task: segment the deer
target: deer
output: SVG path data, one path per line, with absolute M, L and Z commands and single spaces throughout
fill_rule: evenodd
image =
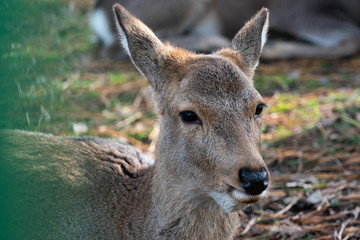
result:
M 331 58 L 355 55 L 360 48 L 360 20 L 358 12 L 360 11 L 360 2 L 356 0 L 254 0 L 173 0 L 98 0 L 90 18 L 90 27 L 103 44 L 100 56 L 106 58 L 125 59 L 115 40 L 116 26 L 112 19 L 111 7 L 113 3 L 118 2 L 124 5 L 136 16 L 153 29 L 159 38 L 181 47 L 194 51 L 207 53 L 230 45 L 230 40 L 249 18 L 265 5 L 272 14 L 270 21 L 271 32 L 281 37 L 271 39 L 265 46 L 262 55 L 262 59 L 267 60 L 302 58 Z
M 266 196 L 271 182 L 271 176 L 260 151 L 262 114 L 265 104 L 261 96 L 254 86 L 253 76 L 267 37 L 269 21 L 269 11 L 264 7 L 240 29 L 233 39 L 230 46 L 209 54 L 199 54 L 163 42 L 142 22 L 119 4 L 114 4 L 113 11 L 120 42 L 136 68 L 147 80 L 151 89 L 155 110 L 158 116 L 160 131 L 156 146 L 155 161 L 129 146 L 110 140 L 91 137 L 68 137 L 18 130 L 8 130 L 1 132 L 5 159 L 2 163 L 13 187 L 8 194 L 14 198 L 9 206 L 17 206 L 15 213 L 20 211 L 19 218 L 12 223 L 21 225 L 21 231 L 13 233 L 20 239 L 25 236 L 31 239 L 186 239 L 233 239 L 239 223 L 238 212 L 250 204 L 258 202 Z

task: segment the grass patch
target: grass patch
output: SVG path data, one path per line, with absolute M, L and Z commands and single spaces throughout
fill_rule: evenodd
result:
M 271 146 L 279 146 L 285 143 L 291 143 L 288 138 L 294 138 L 293 142 L 300 146 L 303 144 L 317 148 L 330 143 L 346 143 L 350 145 L 358 144 L 360 125 L 358 112 L 360 112 L 360 99 L 358 90 L 322 90 L 315 93 L 304 94 L 296 93 L 289 93 L 277 94 L 267 102 L 269 106 L 268 112 L 264 115 L 267 126 L 263 128 L 263 135 L 265 142 Z M 296 142 L 295 138 L 304 138 L 311 135 L 306 142 Z
M 74 72 L 76 64 L 83 55 L 92 49 L 89 39 L 90 31 L 88 27 L 86 13 L 80 12 L 75 8 L 71 8 L 68 2 L 52 0 L 44 1 L 35 0 L 30 2 L 26 1 L 8 2 L 5 9 L 0 10 L 6 24 L 1 24 L 2 36 L 1 58 L 0 62 L 2 75 L 1 86 L 3 93 L 1 97 L 1 118 L 6 120 L 1 122 L 0 128 L 19 128 L 31 130 L 44 131 L 48 130 L 44 123 L 50 122 L 56 125 L 58 120 L 63 121 L 64 108 L 79 111 L 73 107 L 74 103 L 64 101 L 64 93 L 61 82 L 57 82 L 59 76 L 67 76 Z M 63 124 L 66 130 L 67 120 Z M 83 82 L 76 82 L 75 86 Z
M 108 73 L 107 76 L 108 77 L 111 84 L 121 84 L 125 83 L 126 79 L 126 77 L 124 73 Z
M 149 140 L 149 136 L 153 129 L 153 127 L 148 128 L 145 132 L 127 132 L 126 134 L 131 137 L 136 139 L 142 142 L 145 142 Z

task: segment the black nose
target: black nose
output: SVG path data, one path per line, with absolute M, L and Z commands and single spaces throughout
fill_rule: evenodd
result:
M 245 168 L 240 170 L 240 181 L 246 193 L 250 195 L 258 195 L 264 191 L 268 186 L 268 175 L 266 171 L 262 168 L 258 171 L 252 171 L 247 168 Z

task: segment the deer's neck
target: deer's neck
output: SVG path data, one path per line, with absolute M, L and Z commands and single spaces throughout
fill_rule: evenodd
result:
M 227 213 L 220 208 L 211 197 L 197 189 L 193 189 L 190 183 L 187 183 L 164 171 L 158 171 L 159 163 L 155 164 L 152 189 L 153 188 L 152 204 L 148 220 L 148 223 L 154 231 L 154 239 L 192 239 L 196 240 L 205 239 L 231 239 L 235 232 L 238 221 L 237 213 Z

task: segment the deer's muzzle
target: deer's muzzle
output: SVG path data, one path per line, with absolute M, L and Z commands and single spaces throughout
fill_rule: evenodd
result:
M 245 168 L 241 169 L 239 174 L 240 176 L 240 182 L 243 188 L 247 194 L 252 195 L 258 195 L 262 193 L 268 186 L 269 184 L 267 171 L 263 168 L 262 168 L 258 171 L 254 171 L 248 168 Z

